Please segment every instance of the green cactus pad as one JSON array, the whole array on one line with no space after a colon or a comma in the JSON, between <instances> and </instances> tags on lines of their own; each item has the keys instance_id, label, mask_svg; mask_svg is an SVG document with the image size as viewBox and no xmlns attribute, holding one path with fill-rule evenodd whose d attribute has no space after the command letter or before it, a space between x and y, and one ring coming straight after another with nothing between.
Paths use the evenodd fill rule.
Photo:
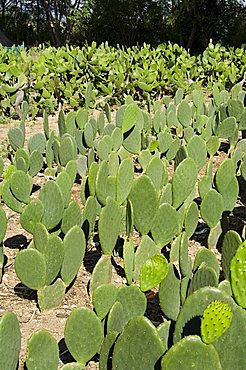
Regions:
<instances>
[{"instance_id":1,"label":"green cactus pad","mask_svg":"<svg viewBox=\"0 0 246 370\"><path fill-rule=\"evenodd\" d=\"M77 274L82 263L84 257L86 245L85 240L84 234L81 228L77 224L69 230L65 236L63 243L64 243L64 259L62 263L61 276L63 280L67 286L70 284Z\"/></svg>"},{"instance_id":2,"label":"green cactus pad","mask_svg":"<svg viewBox=\"0 0 246 370\"><path fill-rule=\"evenodd\" d=\"M21 333L18 320L16 314L12 312L5 312L0 319L0 368L3 370L15 370L17 367L21 345Z\"/></svg>"},{"instance_id":3,"label":"green cactus pad","mask_svg":"<svg viewBox=\"0 0 246 370\"><path fill-rule=\"evenodd\" d=\"M235 303L233 299L219 289L214 287L210 287L206 286L206 287L201 288L196 291L186 299L183 305L176 322L173 339L173 342L176 343L181 339L184 327L191 319L197 316L202 316L204 311L209 304L214 301L218 300L227 303L232 307L234 307Z\"/></svg>"},{"instance_id":4,"label":"green cactus pad","mask_svg":"<svg viewBox=\"0 0 246 370\"><path fill-rule=\"evenodd\" d=\"M190 283L188 291L188 295L190 295L195 291L205 286L218 286L218 276L214 269L210 267L203 263L196 271L193 276Z\"/></svg>"},{"instance_id":5,"label":"green cactus pad","mask_svg":"<svg viewBox=\"0 0 246 370\"><path fill-rule=\"evenodd\" d=\"M74 363L69 363L65 365L60 369L62 370L84 370L84 366L81 364L73 362Z\"/></svg>"},{"instance_id":6,"label":"green cactus pad","mask_svg":"<svg viewBox=\"0 0 246 370\"><path fill-rule=\"evenodd\" d=\"M234 257L232 258L230 266L232 291L236 301L241 307L246 308L246 271L245 267L246 263L246 242L242 242L244 243L240 244L236 252Z\"/></svg>"},{"instance_id":7,"label":"green cactus pad","mask_svg":"<svg viewBox=\"0 0 246 370\"><path fill-rule=\"evenodd\" d=\"M140 111L138 106L136 103L132 103L128 105L125 110L124 113L122 124L122 132L125 133L131 129L137 122L139 115L139 111Z\"/></svg>"},{"instance_id":8,"label":"green cactus pad","mask_svg":"<svg viewBox=\"0 0 246 370\"><path fill-rule=\"evenodd\" d=\"M151 230L152 235L155 242L160 248L168 244L177 234L179 230L179 218L178 214L174 208L170 204L164 203L157 210Z\"/></svg>"},{"instance_id":9,"label":"green cactus pad","mask_svg":"<svg viewBox=\"0 0 246 370\"><path fill-rule=\"evenodd\" d=\"M162 192L160 198L160 204L167 203L171 205L172 205L172 184L170 183L168 183L163 187Z\"/></svg>"},{"instance_id":10,"label":"green cactus pad","mask_svg":"<svg viewBox=\"0 0 246 370\"><path fill-rule=\"evenodd\" d=\"M100 350L100 355L99 366L100 370L108 370L108 363L111 350L114 343L118 335L118 332L116 331L112 331L114 332L109 332L106 337L105 337Z\"/></svg>"},{"instance_id":11,"label":"green cactus pad","mask_svg":"<svg viewBox=\"0 0 246 370\"><path fill-rule=\"evenodd\" d=\"M45 283L46 285L50 285L54 280L57 276L62 266L64 258L64 248L62 240L57 236L55 235L50 235L48 239L48 241L47 245L45 249L45 254L44 254L46 262L46 274Z\"/></svg>"},{"instance_id":12,"label":"green cactus pad","mask_svg":"<svg viewBox=\"0 0 246 370\"><path fill-rule=\"evenodd\" d=\"M161 283L161 282L166 276L168 272L168 262L164 256L162 255L156 255L146 261L145 262L142 267L140 273L140 289L144 292L148 290L150 290L156 286Z\"/></svg>"},{"instance_id":13,"label":"green cactus pad","mask_svg":"<svg viewBox=\"0 0 246 370\"><path fill-rule=\"evenodd\" d=\"M109 166L108 167L108 162L104 161L103 160L100 164L99 169L97 173L96 181L95 186L96 194L97 198L102 205L104 205L106 204L107 192L107 182Z\"/></svg>"},{"instance_id":14,"label":"green cactus pad","mask_svg":"<svg viewBox=\"0 0 246 370\"><path fill-rule=\"evenodd\" d=\"M191 273L191 271L189 271L189 257L188 253L189 243L188 237L185 231L181 235L180 245L179 254L179 262L180 270L182 277L189 276L189 273Z\"/></svg>"},{"instance_id":15,"label":"green cactus pad","mask_svg":"<svg viewBox=\"0 0 246 370\"><path fill-rule=\"evenodd\" d=\"M5 180L1 188L1 195L4 202L7 206L15 212L20 213L20 214L23 212L22 203L15 198L11 191L10 184L10 180Z\"/></svg>"},{"instance_id":16,"label":"green cactus pad","mask_svg":"<svg viewBox=\"0 0 246 370\"><path fill-rule=\"evenodd\" d=\"M192 118L192 112L191 108L188 103L184 100L178 105L177 112L177 117L179 121L182 125L183 127L187 127L190 125Z\"/></svg>"},{"instance_id":17,"label":"green cactus pad","mask_svg":"<svg viewBox=\"0 0 246 370\"><path fill-rule=\"evenodd\" d=\"M134 369L149 370L153 370L157 361L164 352L164 346L157 330L151 322L145 317L135 317L130 320L117 340L113 352L113 370L119 369L124 370Z\"/></svg>"},{"instance_id":18,"label":"green cactus pad","mask_svg":"<svg viewBox=\"0 0 246 370\"><path fill-rule=\"evenodd\" d=\"M7 217L5 212L1 206L0 208L0 244L1 244L4 238L7 228Z\"/></svg>"},{"instance_id":19,"label":"green cactus pad","mask_svg":"<svg viewBox=\"0 0 246 370\"><path fill-rule=\"evenodd\" d=\"M223 198L215 189L210 189L206 194L203 199L201 205L200 211L203 219L207 224L210 228L211 228L215 227L218 223L222 215L224 205Z\"/></svg>"},{"instance_id":20,"label":"green cactus pad","mask_svg":"<svg viewBox=\"0 0 246 370\"><path fill-rule=\"evenodd\" d=\"M106 284L111 282L112 276L112 267L111 260L110 256L105 256L103 255L98 261L94 268L90 282L90 294L92 294L97 287L103 284Z\"/></svg>"},{"instance_id":21,"label":"green cactus pad","mask_svg":"<svg viewBox=\"0 0 246 370\"><path fill-rule=\"evenodd\" d=\"M77 201L73 200L69 203L69 204L67 208L64 210L62 218L61 229L64 234L66 234L72 227L76 225L81 226L82 222L82 213L79 205Z\"/></svg>"},{"instance_id":22,"label":"green cactus pad","mask_svg":"<svg viewBox=\"0 0 246 370\"><path fill-rule=\"evenodd\" d=\"M169 263L169 267L168 272L165 278L161 283L159 289L159 295L160 305L163 312L167 317L173 320L176 320L178 316L180 309L180 280L176 275L174 271L174 265L170 264Z\"/></svg>"},{"instance_id":23,"label":"green cactus pad","mask_svg":"<svg viewBox=\"0 0 246 370\"><path fill-rule=\"evenodd\" d=\"M38 222L37 222L34 229L33 234L33 241L35 248L44 254L46 250L48 242L49 236L49 234L46 228L42 223Z\"/></svg>"},{"instance_id":24,"label":"green cactus pad","mask_svg":"<svg viewBox=\"0 0 246 370\"><path fill-rule=\"evenodd\" d=\"M211 136L206 143L207 152L208 152L211 157L215 155L215 154L219 149L220 145L220 141L218 137L216 136Z\"/></svg>"},{"instance_id":25,"label":"green cactus pad","mask_svg":"<svg viewBox=\"0 0 246 370\"><path fill-rule=\"evenodd\" d=\"M58 345L56 341L52 335L46 330L42 329L33 333L27 344L27 350L26 365L28 370L33 370L37 369L42 370L57 370L59 362L59 352Z\"/></svg>"},{"instance_id":26,"label":"green cactus pad","mask_svg":"<svg viewBox=\"0 0 246 370\"><path fill-rule=\"evenodd\" d=\"M232 258L234 257L239 246L242 242L240 235L235 231L234 230L230 230L225 234L222 247L222 253L221 257L222 267L223 272L226 279L229 280L230 274L230 266Z\"/></svg>"},{"instance_id":27,"label":"green cactus pad","mask_svg":"<svg viewBox=\"0 0 246 370\"><path fill-rule=\"evenodd\" d=\"M77 172L77 162L74 160L70 160L67 164L65 168L66 173L68 173L71 179L72 184L74 183L76 178Z\"/></svg>"},{"instance_id":28,"label":"green cactus pad","mask_svg":"<svg viewBox=\"0 0 246 370\"><path fill-rule=\"evenodd\" d=\"M30 164L30 158L29 154L26 149L22 148L20 148L16 151L15 156L15 158L14 159L16 167L19 170L23 170L21 171L27 172L28 169Z\"/></svg>"},{"instance_id":29,"label":"green cactus pad","mask_svg":"<svg viewBox=\"0 0 246 370\"><path fill-rule=\"evenodd\" d=\"M157 328L159 335L161 338L164 345L164 354L167 351L168 347L169 334L171 322L166 320L160 324Z\"/></svg>"},{"instance_id":30,"label":"green cactus pad","mask_svg":"<svg viewBox=\"0 0 246 370\"><path fill-rule=\"evenodd\" d=\"M193 271L195 271L198 267L202 265L202 263L205 263L205 265L211 267L215 271L217 276L219 277L220 272L220 268L217 257L215 255L212 251L204 247L200 248L202 249L199 249L195 257L193 268Z\"/></svg>"},{"instance_id":31,"label":"green cactus pad","mask_svg":"<svg viewBox=\"0 0 246 370\"><path fill-rule=\"evenodd\" d=\"M198 170L199 170L202 168L206 161L207 157L207 152L206 145L205 141L199 136L195 135L189 140L187 147L188 154L195 162L197 166Z\"/></svg>"},{"instance_id":32,"label":"green cactus pad","mask_svg":"<svg viewBox=\"0 0 246 370\"><path fill-rule=\"evenodd\" d=\"M109 283L111 284L103 284L99 286L93 291L92 300L93 305L95 309L97 315L100 320L102 320L108 313L115 302L117 297L118 291L117 287L113 284Z\"/></svg>"},{"instance_id":33,"label":"green cactus pad","mask_svg":"<svg viewBox=\"0 0 246 370\"><path fill-rule=\"evenodd\" d=\"M125 240L124 242L123 249L123 254L124 268L127 281L127 282L130 286L131 282L132 284L134 265L134 261L135 257L134 250L134 245L133 240L131 237L129 240Z\"/></svg>"},{"instance_id":34,"label":"green cactus pad","mask_svg":"<svg viewBox=\"0 0 246 370\"><path fill-rule=\"evenodd\" d=\"M117 301L119 301L122 305L124 309L124 316L126 320L127 321L128 321L133 317L137 316L144 315L147 305L147 300L144 293L140 291L139 287L135 285L132 285L128 286L121 286L118 290Z\"/></svg>"},{"instance_id":35,"label":"green cactus pad","mask_svg":"<svg viewBox=\"0 0 246 370\"><path fill-rule=\"evenodd\" d=\"M30 202L30 194L33 186L31 177L29 176L24 172L20 170L18 170L12 174L10 181L10 187L11 191L16 198L21 202L28 203Z\"/></svg>"},{"instance_id":36,"label":"green cactus pad","mask_svg":"<svg viewBox=\"0 0 246 370\"><path fill-rule=\"evenodd\" d=\"M213 346L204 344L198 336L189 336L184 338L173 346L171 348L164 356L162 359L161 366L162 370L189 370L193 368L197 370L209 369L218 370L222 370L218 354Z\"/></svg>"},{"instance_id":37,"label":"green cactus pad","mask_svg":"<svg viewBox=\"0 0 246 370\"><path fill-rule=\"evenodd\" d=\"M134 127L132 131L131 131L128 136L126 133L127 137L123 139L123 147L130 153L135 154L139 154L141 150L141 132L139 128L138 127Z\"/></svg>"},{"instance_id":38,"label":"green cactus pad","mask_svg":"<svg viewBox=\"0 0 246 370\"><path fill-rule=\"evenodd\" d=\"M29 248L19 252L16 257L15 262L15 270L18 277L21 281L24 284L28 287L35 290L43 288L45 284L46 274L46 264L45 257L36 249Z\"/></svg>"},{"instance_id":39,"label":"green cactus pad","mask_svg":"<svg viewBox=\"0 0 246 370\"><path fill-rule=\"evenodd\" d=\"M34 199L36 200L31 201L24 209L21 215L20 216L20 222L22 227L27 231L33 234L35 229L36 223L40 222L43 216L44 211L44 207L42 202L38 199Z\"/></svg>"},{"instance_id":40,"label":"green cactus pad","mask_svg":"<svg viewBox=\"0 0 246 370\"><path fill-rule=\"evenodd\" d=\"M216 135L221 138L228 139L233 136L237 128L237 123L235 117L230 117L226 118L221 122L219 124L216 131Z\"/></svg>"},{"instance_id":41,"label":"green cactus pad","mask_svg":"<svg viewBox=\"0 0 246 370\"><path fill-rule=\"evenodd\" d=\"M216 187L220 194L222 195L224 203L224 211L231 211L234 207L237 200L239 189L238 181L237 180L235 174L235 170L233 160L229 158L229 159L224 160L222 164L219 167L216 173L215 179L216 185Z\"/></svg>"},{"instance_id":42,"label":"green cactus pad","mask_svg":"<svg viewBox=\"0 0 246 370\"><path fill-rule=\"evenodd\" d=\"M39 198L43 204L44 208L44 212L42 218L42 222L47 228L49 230L55 227L60 221L62 217L63 210L64 204L63 200L62 193L58 185L53 181L48 181L42 188L39 195Z\"/></svg>"},{"instance_id":43,"label":"green cactus pad","mask_svg":"<svg viewBox=\"0 0 246 370\"><path fill-rule=\"evenodd\" d=\"M116 195L117 201L120 205L121 204L125 201L129 194L133 183L134 173L134 168L133 164L131 160L127 158L122 161L119 167L117 176L116 191Z\"/></svg>"},{"instance_id":44,"label":"green cactus pad","mask_svg":"<svg viewBox=\"0 0 246 370\"><path fill-rule=\"evenodd\" d=\"M65 294L66 286L62 280L58 278L52 285L48 286L45 287L39 290L38 291L38 304L41 311L42 312L50 309L55 308L60 306L64 298Z\"/></svg>"},{"instance_id":45,"label":"green cactus pad","mask_svg":"<svg viewBox=\"0 0 246 370\"><path fill-rule=\"evenodd\" d=\"M30 158L30 164L28 172L31 177L33 177L37 175L41 170L43 167L43 157L41 153L37 150L35 150L31 153Z\"/></svg>"},{"instance_id":46,"label":"green cactus pad","mask_svg":"<svg viewBox=\"0 0 246 370\"><path fill-rule=\"evenodd\" d=\"M157 191L159 191L167 181L168 177L167 170L165 166L163 161L159 158L154 156L148 164L146 169L146 173L152 181Z\"/></svg>"},{"instance_id":47,"label":"green cactus pad","mask_svg":"<svg viewBox=\"0 0 246 370\"><path fill-rule=\"evenodd\" d=\"M100 242L103 253L107 255L111 255L116 243L118 236L120 232L121 220L121 211L119 206L111 197L107 197L106 205L101 211L98 225ZM110 224L110 232L108 232L108 227Z\"/></svg>"},{"instance_id":48,"label":"green cactus pad","mask_svg":"<svg viewBox=\"0 0 246 370\"><path fill-rule=\"evenodd\" d=\"M24 146L25 136L24 132L19 128L17 127L13 127L15 128L10 128L8 132L8 137L10 144L15 152L18 148L22 148Z\"/></svg>"},{"instance_id":49,"label":"green cactus pad","mask_svg":"<svg viewBox=\"0 0 246 370\"><path fill-rule=\"evenodd\" d=\"M70 201L71 196L72 188L73 183L71 178L67 172L65 171L64 171L60 173L59 174L56 180L56 184L57 184L61 192L64 206L65 209L67 207Z\"/></svg>"},{"instance_id":50,"label":"green cactus pad","mask_svg":"<svg viewBox=\"0 0 246 370\"><path fill-rule=\"evenodd\" d=\"M196 229L198 222L199 216L199 212L197 204L195 202L191 202L187 209L185 216L184 222L185 230L187 234L188 239L189 238L192 236Z\"/></svg>"},{"instance_id":51,"label":"green cactus pad","mask_svg":"<svg viewBox=\"0 0 246 370\"><path fill-rule=\"evenodd\" d=\"M223 335L230 325L232 320L232 310L230 306L226 303L219 301L213 301L205 310L201 322L201 336L204 343L209 344L214 342L222 335Z\"/></svg>"},{"instance_id":52,"label":"green cactus pad","mask_svg":"<svg viewBox=\"0 0 246 370\"><path fill-rule=\"evenodd\" d=\"M77 156L76 149L72 137L68 136L64 136L61 141L59 149L59 156L60 162L62 166L66 166L67 163L71 160L75 160Z\"/></svg>"},{"instance_id":53,"label":"green cactus pad","mask_svg":"<svg viewBox=\"0 0 246 370\"><path fill-rule=\"evenodd\" d=\"M193 159L187 158L181 162L176 169L174 173L172 181L173 199L173 207L178 208L183 202L187 198L194 188L197 178L197 167Z\"/></svg>"},{"instance_id":54,"label":"green cactus pad","mask_svg":"<svg viewBox=\"0 0 246 370\"><path fill-rule=\"evenodd\" d=\"M45 151L46 143L46 139L45 135L41 132L38 132L31 136L29 140L28 141L28 149L30 153L31 154L34 150L38 150L40 153L44 153Z\"/></svg>"},{"instance_id":55,"label":"green cactus pad","mask_svg":"<svg viewBox=\"0 0 246 370\"><path fill-rule=\"evenodd\" d=\"M98 203L95 197L93 196L89 196L86 201L83 211L82 215L83 229L87 237L87 233L89 237L90 234L93 233L96 219L97 215Z\"/></svg>"},{"instance_id":56,"label":"green cactus pad","mask_svg":"<svg viewBox=\"0 0 246 370\"><path fill-rule=\"evenodd\" d=\"M141 234L147 234L151 227L152 226L155 215L158 208L158 198L157 193L153 184L149 177L145 176L141 176L141 177L134 181L129 197L133 205L134 223L136 227Z\"/></svg>"},{"instance_id":57,"label":"green cactus pad","mask_svg":"<svg viewBox=\"0 0 246 370\"><path fill-rule=\"evenodd\" d=\"M146 261L152 257L160 253L160 249L149 236L145 235L142 238L138 247L135 254L135 266L133 276L135 280L139 280L140 278L140 271L142 267L145 262Z\"/></svg>"},{"instance_id":58,"label":"green cactus pad","mask_svg":"<svg viewBox=\"0 0 246 370\"><path fill-rule=\"evenodd\" d=\"M103 327L101 322L94 312L89 309L84 307L73 309L66 323L64 334L65 341L68 348L74 359L82 364L84 364L92 358L99 350L103 340Z\"/></svg>"}]
</instances>

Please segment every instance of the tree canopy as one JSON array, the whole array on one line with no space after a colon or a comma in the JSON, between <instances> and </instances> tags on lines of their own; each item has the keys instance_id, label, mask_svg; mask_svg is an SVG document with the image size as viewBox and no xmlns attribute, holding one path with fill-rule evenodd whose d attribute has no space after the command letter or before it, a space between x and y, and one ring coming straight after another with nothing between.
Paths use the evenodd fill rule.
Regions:
<instances>
[{"instance_id":1,"label":"tree canopy","mask_svg":"<svg viewBox=\"0 0 246 370\"><path fill-rule=\"evenodd\" d=\"M100 43L106 41L113 45L118 44L128 46L136 44L149 43L154 46L160 43L169 41L176 42L195 52L204 49L211 38L226 45L239 46L246 41L246 3L242 0L129 0L0 0L0 29L16 44L24 44L28 46L36 45L40 43L49 43L54 46L58 46L68 43L76 45L81 45L86 42L96 41Z\"/></svg>"}]
</instances>

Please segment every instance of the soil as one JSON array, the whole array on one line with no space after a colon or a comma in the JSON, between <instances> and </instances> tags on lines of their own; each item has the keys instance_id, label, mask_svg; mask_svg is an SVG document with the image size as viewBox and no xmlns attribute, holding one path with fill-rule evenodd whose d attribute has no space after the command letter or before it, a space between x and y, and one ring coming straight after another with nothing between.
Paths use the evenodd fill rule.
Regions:
<instances>
[{"instance_id":1,"label":"soil","mask_svg":"<svg viewBox=\"0 0 246 370\"><path fill-rule=\"evenodd\" d=\"M84 262L72 286L68 289L63 303L60 307L41 313L37 307L36 296L36 292L31 290L23 285L16 276L14 268L15 257L19 250L26 247L31 239L31 235L21 228L19 221L19 216L4 205L5 210L8 218L8 227L4 242L4 253L5 257L4 272L0 289L0 316L7 311L15 312L19 320L22 336L22 342L19 366L20 370L25 369L25 355L27 342L32 333L40 329L46 329L52 334L59 344L60 352L60 367L65 363L71 359L64 343L64 327L67 319L73 308L81 306L92 308L91 298L88 293L88 286L94 266L100 257L100 253L94 248L87 252ZM206 243L209 229L202 222L199 228L189 242L189 253L193 261L197 251ZM163 317L158 305L158 298L155 289L147 294L148 303L146 315L155 323L157 324L163 321ZM243 203L239 203L234 211L229 217L230 227L240 232L245 224L246 216L245 207ZM125 279L120 275L119 271L122 264L122 259L118 256L115 260L116 269L114 269L112 282L118 285L125 283ZM30 137L34 132L42 131L42 119L36 119L35 123L29 123L26 127L26 138ZM228 155L222 150L213 158L213 168L214 172ZM0 127L0 145L4 143L7 137L7 129L15 124L14 122L9 125ZM98 359L96 358L87 365L86 369L99 369ZM40 186L48 179L43 176L35 176L34 183ZM73 198L78 200L81 204L79 193L79 185L75 184L73 190ZM57 117L54 117L49 120L50 128L57 131ZM214 249L215 254L220 262L220 250ZM205 172L205 167L204 167L198 176L202 176ZM31 197L37 197L39 191L36 191Z\"/></svg>"}]
</instances>

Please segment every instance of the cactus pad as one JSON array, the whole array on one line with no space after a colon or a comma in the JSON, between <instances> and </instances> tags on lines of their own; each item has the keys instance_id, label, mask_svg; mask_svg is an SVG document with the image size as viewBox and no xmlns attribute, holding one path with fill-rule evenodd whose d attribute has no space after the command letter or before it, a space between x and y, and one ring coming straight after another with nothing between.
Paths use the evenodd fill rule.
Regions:
<instances>
[{"instance_id":1,"label":"cactus pad","mask_svg":"<svg viewBox=\"0 0 246 370\"><path fill-rule=\"evenodd\" d=\"M203 342L207 344L213 343L215 341L228 329L231 323L232 319L232 310L230 306L226 303L219 301L214 301L206 308L203 314L203 317L201 321L201 334Z\"/></svg>"},{"instance_id":2,"label":"cactus pad","mask_svg":"<svg viewBox=\"0 0 246 370\"><path fill-rule=\"evenodd\" d=\"M55 227L60 221L62 217L62 215L64 204L63 200L62 193L58 185L53 181L48 181L43 187L40 192L39 197L39 198L42 202L44 206L44 211L42 219L42 222L47 228L49 230Z\"/></svg>"},{"instance_id":3,"label":"cactus pad","mask_svg":"<svg viewBox=\"0 0 246 370\"><path fill-rule=\"evenodd\" d=\"M92 302L98 317L101 320L106 316L115 302L117 297L118 291L117 287L113 284L103 284L99 286L93 291L92 300Z\"/></svg>"},{"instance_id":4,"label":"cactus pad","mask_svg":"<svg viewBox=\"0 0 246 370\"><path fill-rule=\"evenodd\" d=\"M22 227L29 232L33 234L35 229L36 223L40 222L43 216L44 211L44 207L42 202L38 199L35 199L26 206L20 217L20 222Z\"/></svg>"},{"instance_id":5,"label":"cactus pad","mask_svg":"<svg viewBox=\"0 0 246 370\"><path fill-rule=\"evenodd\" d=\"M55 282L55 283L50 286L47 286L39 290L38 291L38 304L41 311L42 312L59 306L64 298L65 294L66 286L62 280L58 278Z\"/></svg>"},{"instance_id":6,"label":"cactus pad","mask_svg":"<svg viewBox=\"0 0 246 370\"><path fill-rule=\"evenodd\" d=\"M230 267L231 275L231 282L233 294L237 303L241 306L241 307L246 308L246 242L243 242L238 248L236 253L234 257L232 258Z\"/></svg>"},{"instance_id":7,"label":"cactus pad","mask_svg":"<svg viewBox=\"0 0 246 370\"><path fill-rule=\"evenodd\" d=\"M166 245L175 237L179 230L179 218L178 214L174 208L170 204L164 203L157 210L151 230L152 235L155 242L160 248Z\"/></svg>"},{"instance_id":8,"label":"cactus pad","mask_svg":"<svg viewBox=\"0 0 246 370\"><path fill-rule=\"evenodd\" d=\"M161 282L166 276L168 272L168 263L166 259L163 255L156 255L146 261L145 262L142 267L140 273L140 288L143 292L144 291L150 290L156 286L161 283Z\"/></svg>"},{"instance_id":9,"label":"cactus pad","mask_svg":"<svg viewBox=\"0 0 246 370\"><path fill-rule=\"evenodd\" d=\"M21 345L21 334L18 320L16 314L12 312L5 312L0 319L0 368L3 370L15 370L17 367L19 356Z\"/></svg>"}]
</instances>

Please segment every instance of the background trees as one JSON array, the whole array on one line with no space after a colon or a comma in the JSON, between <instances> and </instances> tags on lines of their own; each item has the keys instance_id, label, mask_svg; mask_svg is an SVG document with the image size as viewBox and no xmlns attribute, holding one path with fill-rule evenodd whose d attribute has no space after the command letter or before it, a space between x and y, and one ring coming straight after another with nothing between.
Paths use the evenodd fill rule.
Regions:
<instances>
[{"instance_id":1,"label":"background trees","mask_svg":"<svg viewBox=\"0 0 246 370\"><path fill-rule=\"evenodd\" d=\"M44 42L57 46L68 43L81 45L85 42L94 40L100 43L107 40L111 44L117 44L129 46L138 43L146 42L153 45L170 40L178 43L195 52L204 49L211 38L224 44L239 46L246 41L246 2L242 0L103 0L0 0L0 29L16 44L24 43L29 46Z\"/></svg>"}]
</instances>

